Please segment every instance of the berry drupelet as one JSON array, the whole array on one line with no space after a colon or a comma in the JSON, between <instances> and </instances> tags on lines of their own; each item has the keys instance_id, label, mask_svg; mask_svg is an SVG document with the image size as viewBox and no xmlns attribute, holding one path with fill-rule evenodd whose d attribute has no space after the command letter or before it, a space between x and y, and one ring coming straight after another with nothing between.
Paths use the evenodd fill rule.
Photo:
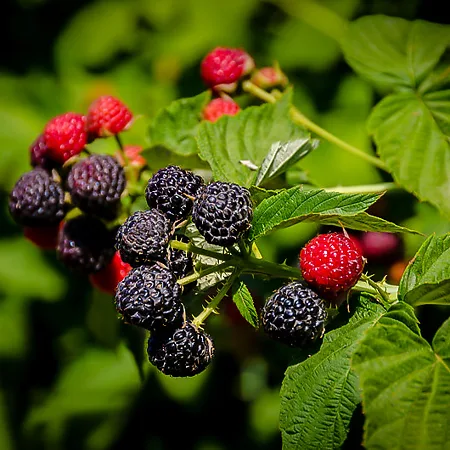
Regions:
<instances>
[{"instance_id":1,"label":"berry drupelet","mask_svg":"<svg viewBox=\"0 0 450 450\"><path fill-rule=\"evenodd\" d=\"M60 184L54 180L48 172L41 168L36 168L23 174L16 183L9 195L9 210L12 217L18 224L30 227L46 227L58 224L64 218L66 211L64 197L64 192Z\"/></svg>"},{"instance_id":2,"label":"berry drupelet","mask_svg":"<svg viewBox=\"0 0 450 450\"><path fill-rule=\"evenodd\" d=\"M249 191L245 188L236 184L218 181L208 184L195 201L192 214L192 219L198 230L204 237L208 243L226 247L233 245L238 241L244 232L250 228L253 215L253 209Z\"/></svg>"},{"instance_id":3,"label":"berry drupelet","mask_svg":"<svg viewBox=\"0 0 450 450\"><path fill-rule=\"evenodd\" d=\"M305 347L314 342L323 333L325 321L327 317L324 301L311 289L296 281L283 286L274 293L267 301L262 309L261 318L264 331L272 338L280 341L293 347Z\"/></svg>"},{"instance_id":4,"label":"berry drupelet","mask_svg":"<svg viewBox=\"0 0 450 450\"><path fill-rule=\"evenodd\" d=\"M66 266L70 269L81 273L88 274L95 273L106 267L111 261L115 253L114 246L114 235L105 225L101 220L91 216L79 215L65 222L59 231L57 247L57 256L62 262Z\"/></svg>"},{"instance_id":5,"label":"berry drupelet","mask_svg":"<svg viewBox=\"0 0 450 450\"><path fill-rule=\"evenodd\" d=\"M95 154L81 160L74 164L70 170L67 180L67 188L72 200L73 204L86 213L94 215L106 220L112 220L117 216L120 205L120 198L126 186L126 180L124 168L120 164L117 159L109 155L99 154Z\"/></svg>"},{"instance_id":6,"label":"berry drupelet","mask_svg":"<svg viewBox=\"0 0 450 450\"><path fill-rule=\"evenodd\" d=\"M171 221L165 215L156 209L152 209L144 211L137 211L127 218L123 224L119 227L116 237L116 249L118 250L123 261L134 267L144 264L148 264L155 261L165 261L168 255L168 243L173 234Z\"/></svg>"},{"instance_id":7,"label":"berry drupelet","mask_svg":"<svg viewBox=\"0 0 450 450\"><path fill-rule=\"evenodd\" d=\"M162 212L172 221L185 220L191 212L193 204L191 197L195 197L200 193L204 186L204 181L200 176L174 165L171 165L157 171L149 180L145 192L147 203L150 208L155 208Z\"/></svg>"},{"instance_id":8,"label":"berry drupelet","mask_svg":"<svg viewBox=\"0 0 450 450\"><path fill-rule=\"evenodd\" d=\"M154 264L150 266L144 265L132 269L118 284L115 294L115 305L117 310L128 324L142 327L153 332L160 332L180 326L184 318L184 307L180 299L182 291L181 286L177 283L176 278L171 271L158 264Z\"/></svg>"},{"instance_id":9,"label":"berry drupelet","mask_svg":"<svg viewBox=\"0 0 450 450\"><path fill-rule=\"evenodd\" d=\"M190 322L186 321L182 326L169 333L153 333L149 339L147 350L149 361L163 373L175 377L189 377L200 373L205 370L211 361L214 355L214 346L211 337L204 332L198 329Z\"/></svg>"}]
</instances>

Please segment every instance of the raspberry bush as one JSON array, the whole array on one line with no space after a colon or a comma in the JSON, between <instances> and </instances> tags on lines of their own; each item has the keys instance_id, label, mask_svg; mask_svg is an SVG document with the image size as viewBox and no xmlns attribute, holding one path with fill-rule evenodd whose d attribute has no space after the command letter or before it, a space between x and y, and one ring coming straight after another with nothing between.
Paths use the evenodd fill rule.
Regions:
<instances>
[{"instance_id":1,"label":"raspberry bush","mask_svg":"<svg viewBox=\"0 0 450 450\"><path fill-rule=\"evenodd\" d=\"M117 392L102 399L131 415L128 423L114 431L119 447L144 426L136 417L144 401L157 398L152 383L155 378L175 399L181 383L207 397L201 382L229 369L220 358L229 353L242 363L241 388L250 404L258 401L258 383L249 388L249 380L264 380L266 392L270 392L270 375L259 376L260 366L281 380L273 390L276 395L277 428L283 449L443 449L448 447L450 387L450 217L449 85L448 53L450 34L448 26L425 21L370 14L352 21L338 41L353 79L373 86L380 98L368 115L366 138L374 148L355 146L313 121L300 103L302 92L278 61L270 65L242 47L217 46L205 51L195 66L199 92L177 98L148 115L112 92L91 93L84 109L63 111L42 118L41 127L25 149L28 168L10 183L7 205L8 219L27 241L61 270L64 275L94 294L86 305L71 305L63 314L75 322L78 315L88 314L89 338L116 352L112 363L100 350L86 350L88 365L77 368L76 355L59 382L62 393L71 376L94 366L122 380ZM28 417L25 428L32 430L46 421L46 409L66 407L50 399ZM419 212L407 221L385 211L390 202L416 204ZM80 337L73 331L61 331L57 345L70 347ZM64 448L62 437L47 429L49 442ZM333 181L349 178L350 182L328 183L322 174L325 165ZM161 415L172 421L173 411L161 406ZM371 183L358 183L358 166ZM92 411L101 414L105 407L92 401ZM160 395L159 405L170 405L169 395ZM435 313L430 326L421 323L430 313ZM97 448L95 433L86 448ZM432 217L424 228L417 218Z\"/></svg>"}]
</instances>

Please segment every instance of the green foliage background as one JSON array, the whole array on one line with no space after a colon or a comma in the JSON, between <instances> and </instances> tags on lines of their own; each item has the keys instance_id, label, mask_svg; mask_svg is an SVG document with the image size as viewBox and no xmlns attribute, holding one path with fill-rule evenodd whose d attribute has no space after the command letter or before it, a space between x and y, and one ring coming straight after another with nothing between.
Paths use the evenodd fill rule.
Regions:
<instances>
[{"instance_id":1,"label":"green foliage background","mask_svg":"<svg viewBox=\"0 0 450 450\"><path fill-rule=\"evenodd\" d=\"M135 359L145 358L141 334L117 320L111 298L93 290L87 280L66 272L51 252L40 251L23 238L21 231L10 219L7 209L7 194L19 176L29 169L28 147L50 117L68 111L84 112L92 100L105 92L120 97L139 117L131 130L123 135L124 143L148 147L147 128L160 109L177 98L193 96L205 91L199 75L199 62L208 51L219 45L244 47L261 67L277 60L295 87L293 102L314 121L357 147L370 151L371 145L367 131L368 115L382 95L350 70L338 44L348 21L371 13L443 23L444 5L424 0L374 1L353 0L289 1L228 0L106 1L10 0L6 5L2 41L8 49L0 62L0 179L1 213L0 252L0 449L123 449L135 442L138 448L157 450L179 448L202 450L247 449L278 449L282 446L279 428L280 388L286 367L303 357L300 351L286 348L272 342L239 318L231 300L224 302L221 315L212 318L209 330L216 340L217 355L211 368L193 379L171 379L146 366L146 373L139 373ZM309 154L301 164L310 179L324 187L369 184L392 180L374 167L343 152L327 142L320 143L320 151ZM370 213L390 221L429 234L449 231L449 225L432 206L401 190L387 193ZM299 248L319 230L314 223L301 223L259 239L260 248L267 259L295 264ZM424 338L435 334L441 306L418 310ZM352 417L352 430L343 448L359 449L362 432L362 416L360 410ZM263 284L250 279L248 283L258 308L278 282ZM404 259L412 258L426 236L404 235ZM183 165L184 156L156 154L150 164L155 169L174 161ZM97 151L115 152L115 142L105 140L95 143ZM372 265L368 269L380 276L385 275L389 267Z\"/></svg>"}]
</instances>

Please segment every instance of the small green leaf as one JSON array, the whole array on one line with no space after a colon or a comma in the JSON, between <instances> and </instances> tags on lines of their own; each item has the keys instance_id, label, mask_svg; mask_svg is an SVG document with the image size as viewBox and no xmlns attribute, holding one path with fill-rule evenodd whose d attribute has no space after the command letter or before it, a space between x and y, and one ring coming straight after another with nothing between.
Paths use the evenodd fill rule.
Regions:
<instances>
[{"instance_id":1,"label":"small green leaf","mask_svg":"<svg viewBox=\"0 0 450 450\"><path fill-rule=\"evenodd\" d=\"M450 191L450 177L448 176L450 163L450 89L439 92L426 93L421 97L415 92L405 92L393 94L386 97L375 107L369 119L368 130L373 137L377 146L378 153L391 172L395 181L423 201L428 201L450 218L450 204L448 200Z\"/></svg>"},{"instance_id":2,"label":"small green leaf","mask_svg":"<svg viewBox=\"0 0 450 450\"><path fill-rule=\"evenodd\" d=\"M406 269L402 277L399 287L399 298L414 306L429 304L433 304L450 305L450 232L445 235L441 236L430 235L425 241L419 249L413 260Z\"/></svg>"},{"instance_id":3,"label":"small green leaf","mask_svg":"<svg viewBox=\"0 0 450 450\"><path fill-rule=\"evenodd\" d=\"M381 316L384 311L382 307L366 298L361 297L355 311L348 324L327 333L320 351L304 361L288 368L281 389L281 402L280 423L284 450L298 449L325 450L339 449L345 440L353 413L360 400L357 377L350 369L350 360L360 341Z\"/></svg>"},{"instance_id":4,"label":"small green leaf","mask_svg":"<svg viewBox=\"0 0 450 450\"><path fill-rule=\"evenodd\" d=\"M275 142L271 147L269 152L266 157L265 157L257 174L255 185L258 186L264 182L286 171L289 167L297 162L304 157L318 146L320 142L316 139L304 138L286 142Z\"/></svg>"},{"instance_id":5,"label":"small green leaf","mask_svg":"<svg viewBox=\"0 0 450 450\"><path fill-rule=\"evenodd\" d=\"M255 307L251 294L247 287L243 282L239 282L239 284L233 286L233 301L241 314L253 327L257 328L259 325L258 314Z\"/></svg>"},{"instance_id":6,"label":"small green leaf","mask_svg":"<svg viewBox=\"0 0 450 450\"><path fill-rule=\"evenodd\" d=\"M255 177L255 172L251 167L259 168L275 142L287 142L299 139L306 139L310 136L306 130L294 124L290 118L291 97L293 92L289 91L280 100L273 104L266 104L259 106L249 106L234 116L224 116L214 123L205 121L199 126L197 139L200 157L209 163L213 172L214 179L224 181L234 182L243 186L250 186Z\"/></svg>"},{"instance_id":7,"label":"small green leaf","mask_svg":"<svg viewBox=\"0 0 450 450\"><path fill-rule=\"evenodd\" d=\"M203 107L207 104L210 99L211 95L210 91L206 91L196 96L175 100L168 106L160 111L156 116L149 128L149 137L151 146L161 146L165 147L176 154L184 156L189 156L197 153L197 145L195 139L197 133L197 129L201 120L201 114Z\"/></svg>"},{"instance_id":8,"label":"small green leaf","mask_svg":"<svg viewBox=\"0 0 450 450\"><path fill-rule=\"evenodd\" d=\"M416 87L436 65L450 43L450 26L420 20L410 21L400 18L381 15L372 15L359 18L351 23L342 44L345 58L351 67L360 75L384 90L396 88Z\"/></svg>"},{"instance_id":9,"label":"small green leaf","mask_svg":"<svg viewBox=\"0 0 450 450\"><path fill-rule=\"evenodd\" d=\"M263 200L279 193L279 190L269 190L259 187L255 186L251 186L249 190L250 190L252 200L254 205L257 205L263 201Z\"/></svg>"},{"instance_id":10,"label":"small green leaf","mask_svg":"<svg viewBox=\"0 0 450 450\"><path fill-rule=\"evenodd\" d=\"M448 411L450 400L450 319L438 330L431 346L420 334L413 308L405 303L401 302L393 306L388 313L379 319L375 327L369 330L358 346L352 360L352 367L359 376L362 392L365 421L364 448L371 450L441 450L449 448L448 432L450 425L450 415Z\"/></svg>"},{"instance_id":11,"label":"small green leaf","mask_svg":"<svg viewBox=\"0 0 450 450\"><path fill-rule=\"evenodd\" d=\"M249 239L254 240L276 229L288 227L303 221L312 221L327 225L342 226L352 229L367 231L411 232L412 231L363 212L381 197L382 193L372 194L345 194L319 189L311 189L305 190L297 186L288 190L283 191L264 200L255 208Z\"/></svg>"}]
</instances>

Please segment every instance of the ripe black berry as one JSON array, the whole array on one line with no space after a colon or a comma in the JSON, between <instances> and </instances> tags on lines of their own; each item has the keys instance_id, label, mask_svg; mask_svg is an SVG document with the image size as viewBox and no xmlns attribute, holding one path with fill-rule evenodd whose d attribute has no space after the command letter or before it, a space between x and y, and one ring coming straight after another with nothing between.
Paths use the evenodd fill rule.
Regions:
<instances>
[{"instance_id":1,"label":"ripe black berry","mask_svg":"<svg viewBox=\"0 0 450 450\"><path fill-rule=\"evenodd\" d=\"M127 323L145 328L151 331L159 331L170 329L181 325L184 317L184 308L180 298L182 289L171 272L158 264L149 266L143 265L131 270L123 280L118 283L115 295L115 307Z\"/></svg>"},{"instance_id":2,"label":"ripe black berry","mask_svg":"<svg viewBox=\"0 0 450 450\"><path fill-rule=\"evenodd\" d=\"M57 256L68 268L87 274L94 273L106 267L111 261L115 253L114 244L114 237L101 220L90 216L80 215L64 223L59 232L57 246Z\"/></svg>"},{"instance_id":3,"label":"ripe black berry","mask_svg":"<svg viewBox=\"0 0 450 450\"><path fill-rule=\"evenodd\" d=\"M311 343L323 333L325 321L327 317L324 301L313 291L299 282L292 282L277 290L267 301L262 310L261 318L264 331L271 337L287 344L293 347L301 347L306 346Z\"/></svg>"},{"instance_id":4,"label":"ripe black berry","mask_svg":"<svg viewBox=\"0 0 450 450\"><path fill-rule=\"evenodd\" d=\"M176 166L168 166L157 171L148 182L145 193L147 202L150 208L155 208L164 213L170 220L174 221L186 219L191 212L193 203L189 197L196 197L205 184L200 176Z\"/></svg>"},{"instance_id":5,"label":"ripe black berry","mask_svg":"<svg viewBox=\"0 0 450 450\"><path fill-rule=\"evenodd\" d=\"M230 246L236 243L244 232L250 228L253 215L252 204L249 191L245 188L236 184L218 181L213 182L206 186L194 203L192 218L198 230L204 237L208 243L224 246Z\"/></svg>"},{"instance_id":6,"label":"ripe black berry","mask_svg":"<svg viewBox=\"0 0 450 450\"><path fill-rule=\"evenodd\" d=\"M67 179L67 188L71 195L72 202L84 212L95 215L107 220L111 220L116 217L120 204L120 197L125 188L126 182L125 173L123 168L117 160L117 159L109 155L105 155L95 154L83 159L72 166Z\"/></svg>"},{"instance_id":7,"label":"ripe black berry","mask_svg":"<svg viewBox=\"0 0 450 450\"><path fill-rule=\"evenodd\" d=\"M155 209L151 209L144 211L138 211L131 215L127 219L118 229L116 239L116 249L118 250L123 261L134 267L144 264L148 264L155 261L165 261L168 253L168 243L173 233L171 223L167 217L162 213Z\"/></svg>"},{"instance_id":8,"label":"ripe black berry","mask_svg":"<svg viewBox=\"0 0 450 450\"><path fill-rule=\"evenodd\" d=\"M50 174L42 168L35 168L21 176L11 191L9 198L9 210L12 217L18 224L31 227L41 227L54 225L60 222L64 218L65 214L64 193L60 184L53 180Z\"/></svg>"},{"instance_id":9,"label":"ripe black berry","mask_svg":"<svg viewBox=\"0 0 450 450\"><path fill-rule=\"evenodd\" d=\"M165 374L175 377L186 377L193 376L205 370L211 361L214 354L214 346L211 337L202 331L197 329L191 322L187 321L182 326L171 333L155 333L149 338L147 350L149 361Z\"/></svg>"}]
</instances>

